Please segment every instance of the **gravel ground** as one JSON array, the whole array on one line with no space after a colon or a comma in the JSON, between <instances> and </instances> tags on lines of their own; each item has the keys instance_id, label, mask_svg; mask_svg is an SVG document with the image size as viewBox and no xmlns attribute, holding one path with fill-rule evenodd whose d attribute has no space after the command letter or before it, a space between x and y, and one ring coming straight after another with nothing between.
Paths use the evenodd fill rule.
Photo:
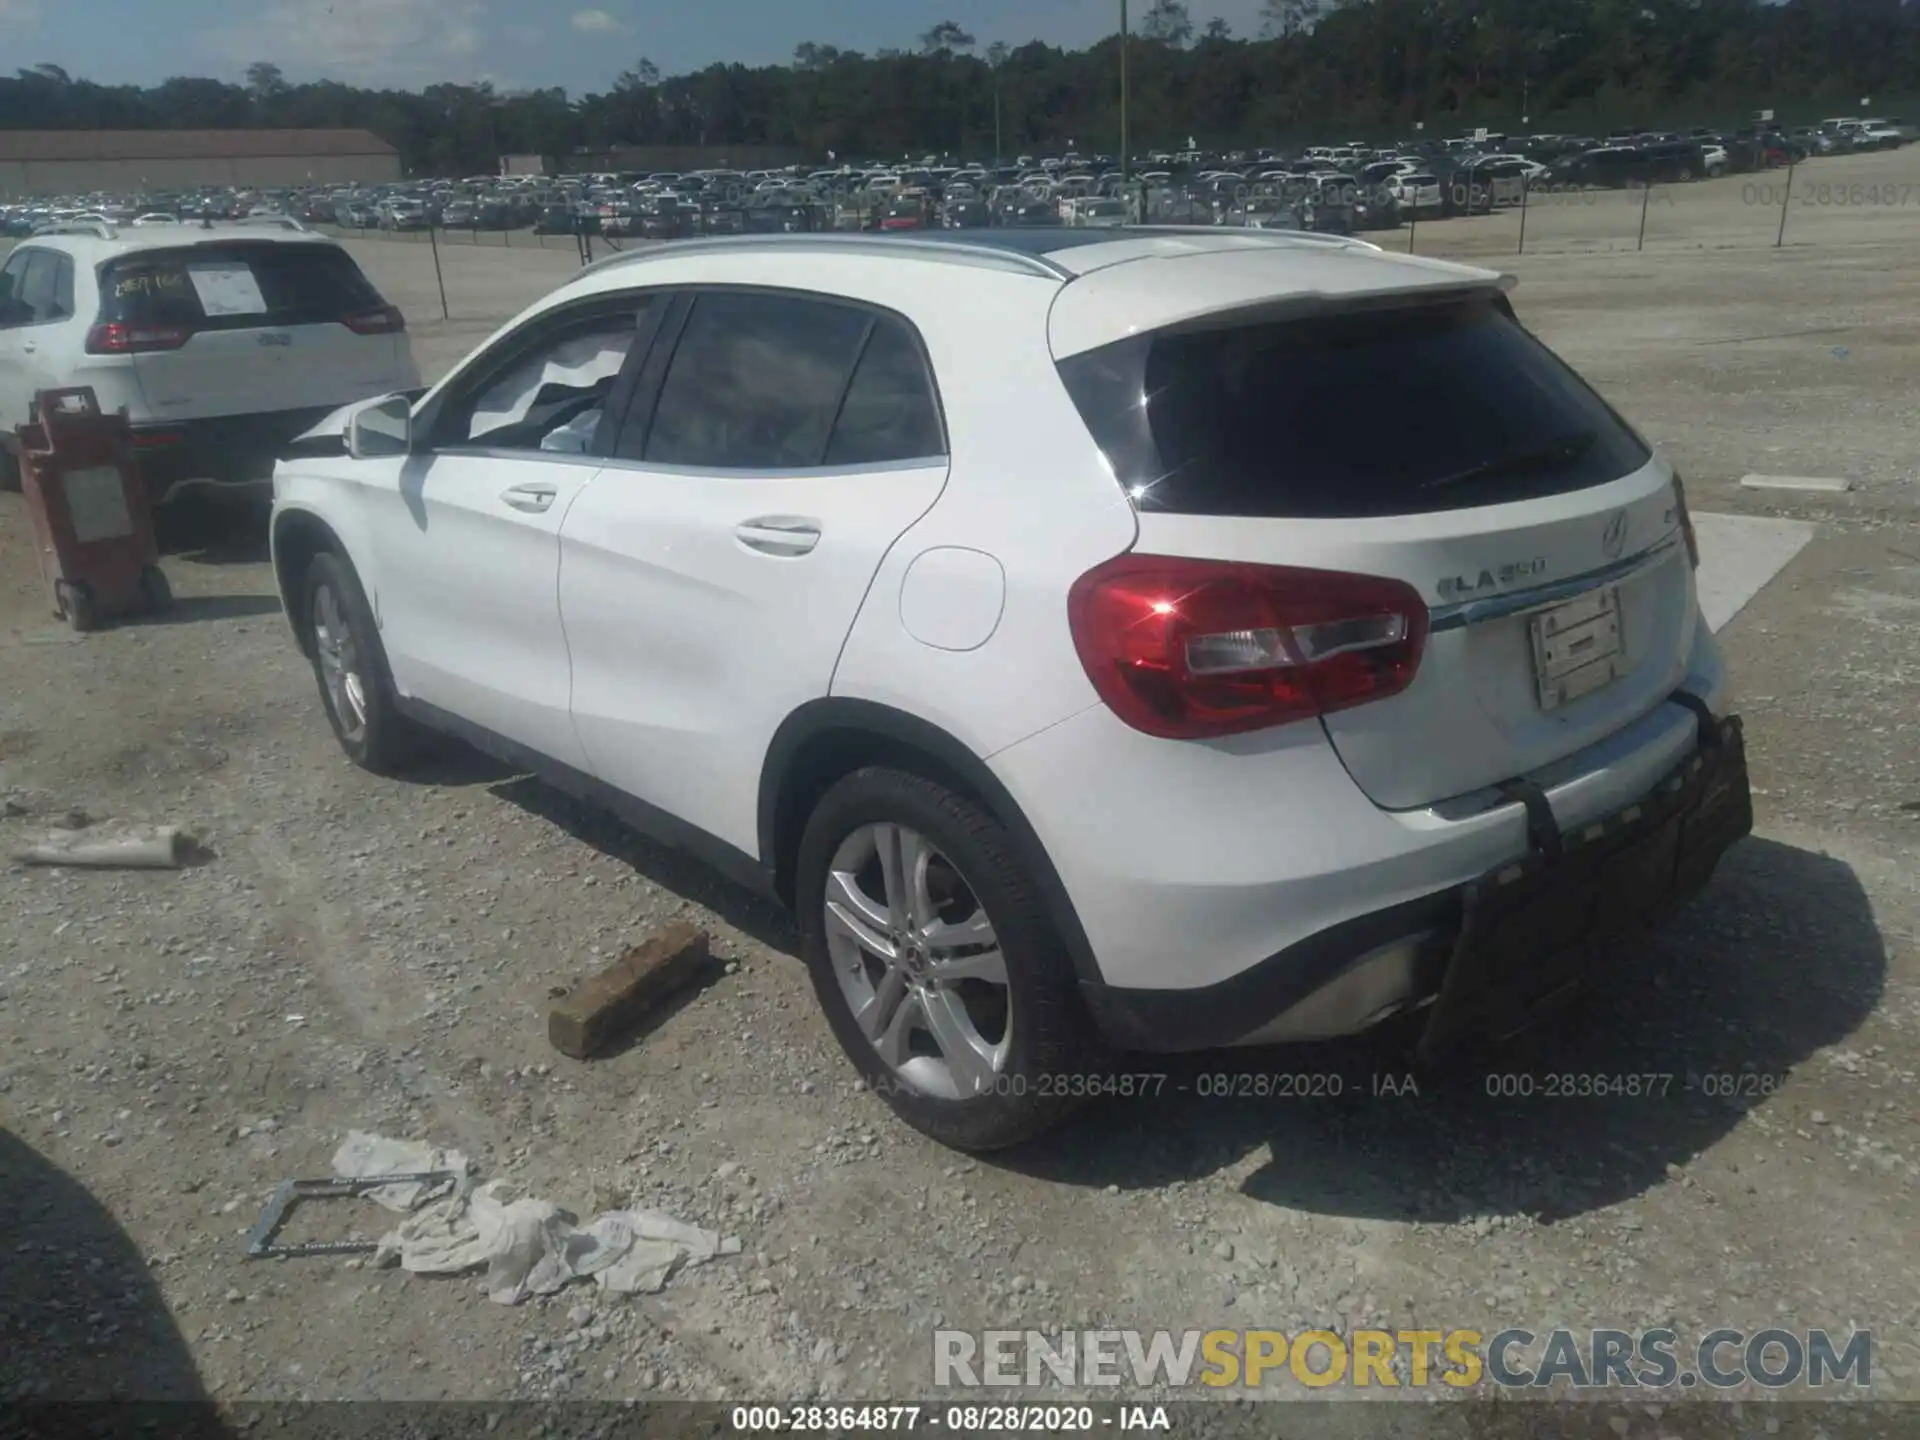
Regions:
<instances>
[{"instance_id":1,"label":"gravel ground","mask_svg":"<svg viewBox=\"0 0 1920 1440\"><path fill-rule=\"evenodd\" d=\"M77 639L51 621L34 576L19 497L0 495L0 848L66 820L179 822L204 839L212 858L176 873L0 869L0 1397L197 1396L225 1399L906 1398L929 1393L934 1327L1587 1328L1872 1327L1876 1397L1920 1398L1916 954L1920 820L1920 525L1911 458L1915 211L1796 209L1785 249L1739 243L1759 217L1731 180L1682 192L1646 254L1603 248L1612 212L1554 211L1537 253L1511 259L1520 313L1682 462L1697 508L1814 519L1817 539L1723 631L1748 723L1759 824L1702 898L1609 976L1568 1022L1398 1096L1375 1091L1405 1068L1391 1036L1323 1048L1130 1064L1168 1077L1157 1100L1101 1101L1075 1126L1015 1155L968 1161L919 1138L855 1083L817 1012L782 916L536 783L459 752L403 782L363 775L339 756L256 549L225 545L169 556L178 613ZM434 1140L579 1212L641 1203L743 1239L744 1252L677 1277L662 1295L609 1303L583 1287L512 1310L489 1303L476 1280L410 1278L347 1259L246 1262L242 1237L277 1180L320 1174L348 1128ZM706 926L723 970L613 1058L576 1065L544 1044L549 995L671 916ZM568 251L443 251L453 321L416 320L416 347L433 375L573 267ZM356 241L369 272L411 318L439 312L425 246ZM1200 1099L1202 1075L1337 1074L1342 1094L1310 1101ZM1550 1074L1671 1075L1657 1098L1543 1099ZM1794 503L1737 488L1747 471L1850 475L1855 492ZM1420 229L1420 250L1493 253L1516 216ZM317 1234L370 1233L383 1212L345 1201L298 1224ZM1826 163L1891 180L1920 163L1895 156ZM1529 1076L1533 1096L1490 1097L1499 1075Z\"/></svg>"}]
</instances>

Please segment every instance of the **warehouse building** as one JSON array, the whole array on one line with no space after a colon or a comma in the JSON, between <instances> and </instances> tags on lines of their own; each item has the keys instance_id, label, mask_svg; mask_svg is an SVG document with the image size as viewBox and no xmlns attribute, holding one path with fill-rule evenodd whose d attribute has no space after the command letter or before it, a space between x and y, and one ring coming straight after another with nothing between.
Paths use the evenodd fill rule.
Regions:
<instances>
[{"instance_id":1,"label":"warehouse building","mask_svg":"<svg viewBox=\"0 0 1920 1440\"><path fill-rule=\"evenodd\" d=\"M165 191L230 186L248 187L387 182L401 179L400 157L394 147L367 131L354 129L67 131L0 131L0 198L16 199L107 192Z\"/></svg>"}]
</instances>

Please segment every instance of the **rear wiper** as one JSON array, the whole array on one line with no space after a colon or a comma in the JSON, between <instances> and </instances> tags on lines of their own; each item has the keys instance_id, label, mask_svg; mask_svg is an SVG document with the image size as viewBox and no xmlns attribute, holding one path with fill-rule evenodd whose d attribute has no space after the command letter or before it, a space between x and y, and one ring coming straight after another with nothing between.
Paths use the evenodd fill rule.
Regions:
<instances>
[{"instance_id":1,"label":"rear wiper","mask_svg":"<svg viewBox=\"0 0 1920 1440\"><path fill-rule=\"evenodd\" d=\"M1420 489L1441 489L1479 481L1562 472L1578 460L1596 441L1597 433L1590 429L1569 434L1535 450L1499 457L1442 477L1422 483Z\"/></svg>"}]
</instances>

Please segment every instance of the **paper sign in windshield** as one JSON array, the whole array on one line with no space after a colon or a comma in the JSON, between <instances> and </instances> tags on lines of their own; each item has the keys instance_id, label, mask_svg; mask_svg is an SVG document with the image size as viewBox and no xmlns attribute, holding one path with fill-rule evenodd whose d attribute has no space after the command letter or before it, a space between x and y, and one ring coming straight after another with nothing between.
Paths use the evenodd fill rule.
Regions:
<instances>
[{"instance_id":1,"label":"paper sign in windshield","mask_svg":"<svg viewBox=\"0 0 1920 1440\"><path fill-rule=\"evenodd\" d=\"M194 265L189 270L189 276L207 317L263 314L269 309L250 266L243 263Z\"/></svg>"}]
</instances>

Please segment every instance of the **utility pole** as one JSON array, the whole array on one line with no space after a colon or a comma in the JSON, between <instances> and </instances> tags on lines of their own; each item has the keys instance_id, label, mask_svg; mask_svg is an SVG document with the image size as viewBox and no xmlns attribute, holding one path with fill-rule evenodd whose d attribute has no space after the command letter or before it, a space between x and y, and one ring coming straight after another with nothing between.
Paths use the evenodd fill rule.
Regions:
<instances>
[{"instance_id":1,"label":"utility pole","mask_svg":"<svg viewBox=\"0 0 1920 1440\"><path fill-rule=\"evenodd\" d=\"M1119 164L1122 184L1127 180L1129 173L1129 133L1128 58L1129 42L1128 19L1128 0L1120 0L1119 12L1120 24L1120 143Z\"/></svg>"}]
</instances>

